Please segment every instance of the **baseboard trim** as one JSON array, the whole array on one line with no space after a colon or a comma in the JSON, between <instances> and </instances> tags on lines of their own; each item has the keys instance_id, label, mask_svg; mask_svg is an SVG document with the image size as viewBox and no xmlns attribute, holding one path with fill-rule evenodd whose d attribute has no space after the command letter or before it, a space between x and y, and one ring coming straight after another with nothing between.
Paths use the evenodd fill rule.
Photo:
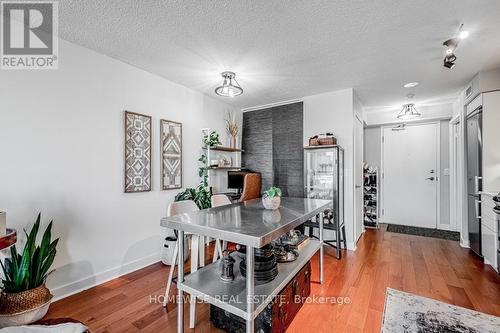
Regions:
<instances>
[{"instance_id":1,"label":"baseboard trim","mask_svg":"<svg viewBox=\"0 0 500 333\"><path fill-rule=\"evenodd\" d=\"M347 250L354 251L356 251L357 248L356 243L352 242L346 242L346 244Z\"/></svg>"},{"instance_id":2,"label":"baseboard trim","mask_svg":"<svg viewBox=\"0 0 500 333\"><path fill-rule=\"evenodd\" d=\"M460 241L460 246L464 248L470 248L470 244L469 241L466 241L461 238Z\"/></svg>"},{"instance_id":3,"label":"baseboard trim","mask_svg":"<svg viewBox=\"0 0 500 333\"><path fill-rule=\"evenodd\" d=\"M54 296L52 301L56 301L67 297L98 285L140 269L160 261L160 252L158 252L153 254L107 270L58 287L51 288L51 292Z\"/></svg>"}]
</instances>

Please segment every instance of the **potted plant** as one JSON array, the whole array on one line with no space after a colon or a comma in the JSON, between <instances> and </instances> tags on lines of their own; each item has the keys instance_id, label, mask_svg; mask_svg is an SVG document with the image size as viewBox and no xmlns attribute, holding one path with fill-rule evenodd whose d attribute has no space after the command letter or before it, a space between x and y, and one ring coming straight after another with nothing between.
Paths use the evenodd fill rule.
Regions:
<instances>
[{"instance_id":1,"label":"potted plant","mask_svg":"<svg viewBox=\"0 0 500 333\"><path fill-rule=\"evenodd\" d=\"M187 188L181 192L176 195L174 201L191 200L195 202L197 206L201 209L210 208L211 206L211 194L208 188L201 184L194 188Z\"/></svg>"},{"instance_id":2,"label":"potted plant","mask_svg":"<svg viewBox=\"0 0 500 333\"><path fill-rule=\"evenodd\" d=\"M275 210L280 207L281 199L281 193L282 195L281 189L278 188L273 186L264 192L262 202L265 208L266 209L271 210Z\"/></svg>"},{"instance_id":3,"label":"potted plant","mask_svg":"<svg viewBox=\"0 0 500 333\"><path fill-rule=\"evenodd\" d=\"M10 248L11 254L11 258L7 258L2 262L0 261L4 276L2 280L3 284L1 288L2 290L0 297L0 327L12 326L28 324L36 321L40 319L47 313L52 296L49 290L45 285L47 276L51 273L49 270L54 260L56 253L56 248L59 238L52 241L51 236L52 220L43 233L42 239L40 244L36 246L36 240L40 224L41 215L39 213L37 219L29 234L25 232L27 239L23 250L21 254L18 253L15 244Z\"/></svg>"}]
</instances>

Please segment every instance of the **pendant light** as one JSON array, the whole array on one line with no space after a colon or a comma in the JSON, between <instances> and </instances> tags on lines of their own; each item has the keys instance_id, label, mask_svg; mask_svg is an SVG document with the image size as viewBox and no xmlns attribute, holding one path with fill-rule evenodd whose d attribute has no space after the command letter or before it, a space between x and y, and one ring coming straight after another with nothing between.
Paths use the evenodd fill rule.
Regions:
<instances>
[{"instance_id":1,"label":"pendant light","mask_svg":"<svg viewBox=\"0 0 500 333\"><path fill-rule=\"evenodd\" d=\"M414 95L415 94L408 94L407 96L409 103L403 105L402 109L397 116L398 119L404 120L408 120L415 119L421 117L422 114L416 110L415 105L416 104L409 102L413 99Z\"/></svg>"},{"instance_id":2,"label":"pendant light","mask_svg":"<svg viewBox=\"0 0 500 333\"><path fill-rule=\"evenodd\" d=\"M238 83L235 78L236 74L234 72L226 71L221 73L222 79L223 77L223 82L221 86L220 86L215 89L215 93L220 96L229 97L234 97L242 94L243 90Z\"/></svg>"}]
</instances>

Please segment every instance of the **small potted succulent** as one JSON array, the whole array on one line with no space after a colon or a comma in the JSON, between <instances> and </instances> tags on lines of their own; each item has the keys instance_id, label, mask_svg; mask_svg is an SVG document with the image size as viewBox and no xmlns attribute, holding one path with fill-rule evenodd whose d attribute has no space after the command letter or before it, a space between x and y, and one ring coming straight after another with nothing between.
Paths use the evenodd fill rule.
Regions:
<instances>
[{"instance_id":1,"label":"small potted succulent","mask_svg":"<svg viewBox=\"0 0 500 333\"><path fill-rule=\"evenodd\" d=\"M264 193L262 201L263 204L265 209L271 210L275 210L279 208L281 201L281 193L282 195L281 189L273 186L264 192Z\"/></svg>"},{"instance_id":2,"label":"small potted succulent","mask_svg":"<svg viewBox=\"0 0 500 333\"><path fill-rule=\"evenodd\" d=\"M43 234L41 242L38 246L36 240L40 224L40 213L35 223L29 233L26 233L27 239L22 253L18 253L15 244L10 248L11 256L0 263L4 276L2 280L3 285L0 297L0 327L14 326L28 324L40 319L47 313L52 296L45 284L47 276L52 272L49 271L56 255L56 248L59 239L52 240L51 234L52 222L49 223Z\"/></svg>"}]
</instances>

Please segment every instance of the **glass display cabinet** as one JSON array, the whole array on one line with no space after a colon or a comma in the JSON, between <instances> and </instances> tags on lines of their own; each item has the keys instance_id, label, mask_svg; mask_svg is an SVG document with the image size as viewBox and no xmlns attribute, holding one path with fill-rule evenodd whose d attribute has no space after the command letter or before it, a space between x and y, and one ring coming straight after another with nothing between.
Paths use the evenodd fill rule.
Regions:
<instances>
[{"instance_id":1,"label":"glass display cabinet","mask_svg":"<svg viewBox=\"0 0 500 333\"><path fill-rule=\"evenodd\" d=\"M344 220L344 151L341 146L335 145L323 146L308 146L304 148L304 165L305 197L313 199L323 199L332 200L332 207L324 211L323 218L325 232L332 231L335 239L329 239L323 241L327 244L336 249L337 258L341 259L341 243L346 247L345 229ZM309 236L317 238L314 231L320 224L314 218L304 224L309 230ZM326 233L328 238L330 233Z\"/></svg>"}]
</instances>

